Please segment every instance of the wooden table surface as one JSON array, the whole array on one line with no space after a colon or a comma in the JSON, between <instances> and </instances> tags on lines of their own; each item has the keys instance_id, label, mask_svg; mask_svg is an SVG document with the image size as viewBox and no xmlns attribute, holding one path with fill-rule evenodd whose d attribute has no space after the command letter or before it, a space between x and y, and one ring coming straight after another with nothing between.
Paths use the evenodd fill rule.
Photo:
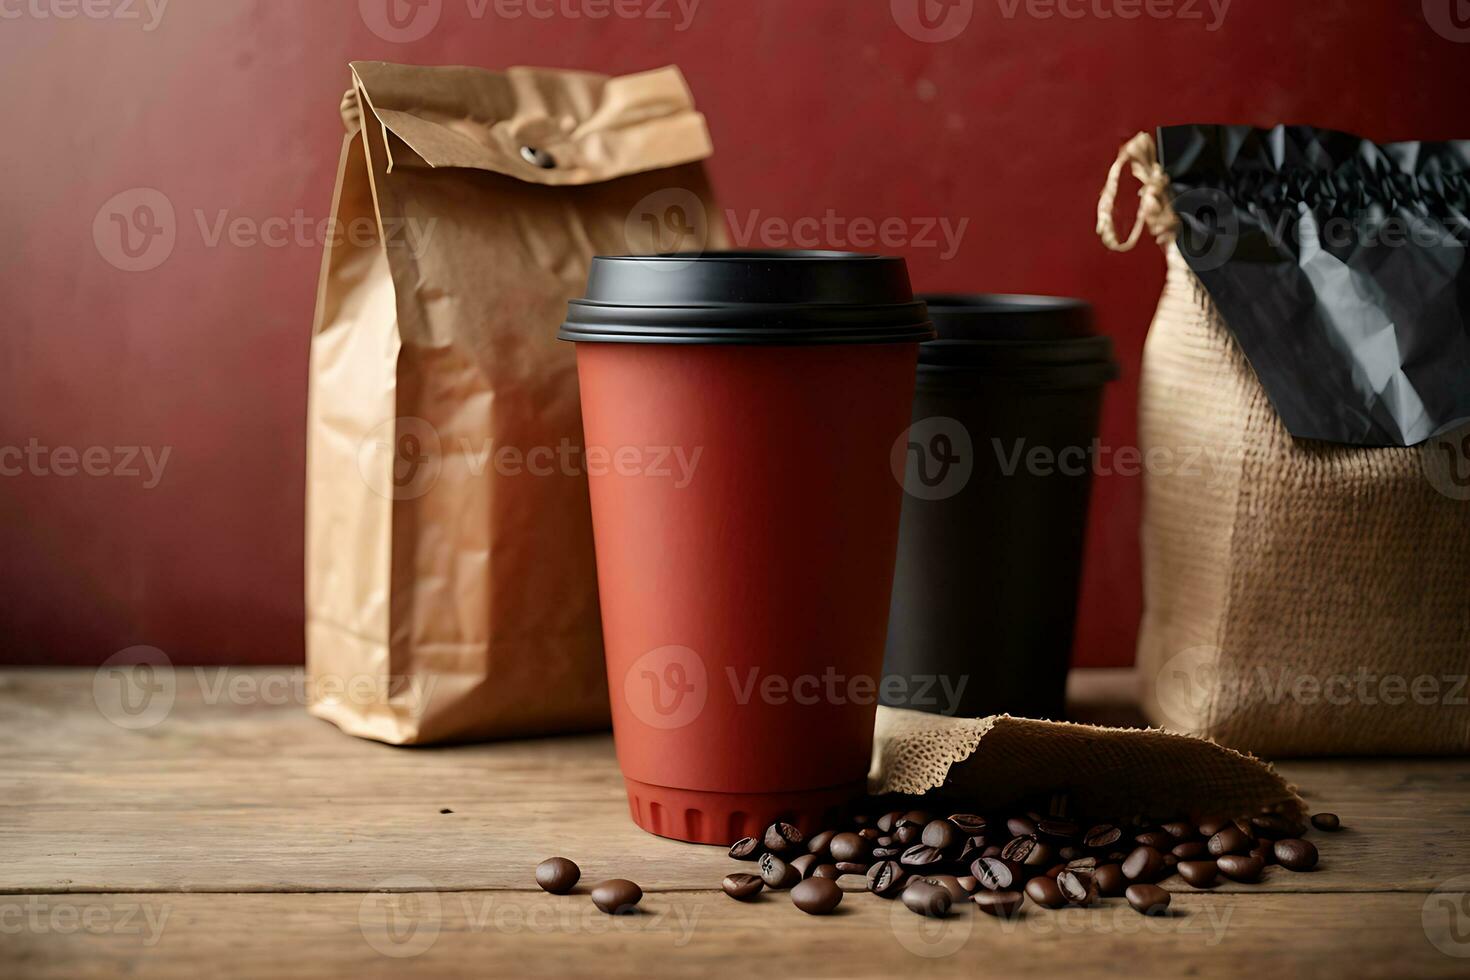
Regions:
<instances>
[{"instance_id":1,"label":"wooden table surface","mask_svg":"<svg viewBox=\"0 0 1470 980\"><path fill-rule=\"evenodd\" d=\"M783 894L737 904L718 891L719 879L735 866L721 850L654 839L631 824L609 737L592 736L434 749L396 749L347 737L305 713L298 670L177 671L173 698L129 716L107 692L98 702L91 671L0 671L0 977L435 976L1036 976L1470 976L1470 760L1288 761L1277 766L1318 809L1339 812L1348 830L1316 836L1323 864L1309 875L1270 869L1262 884L1193 891L1173 878L1173 915L1147 920L1119 901L1053 913L1030 906L1019 922L1005 923L966 907L944 921L922 920L895 902L848 894L838 914L819 920L798 913ZM607 876L631 876L646 889L641 915L611 918L594 911L585 893L553 897L534 888L532 868L552 853L579 861L585 886ZM1073 714L1115 721L1122 712L1116 675L1080 675Z\"/></svg>"}]
</instances>

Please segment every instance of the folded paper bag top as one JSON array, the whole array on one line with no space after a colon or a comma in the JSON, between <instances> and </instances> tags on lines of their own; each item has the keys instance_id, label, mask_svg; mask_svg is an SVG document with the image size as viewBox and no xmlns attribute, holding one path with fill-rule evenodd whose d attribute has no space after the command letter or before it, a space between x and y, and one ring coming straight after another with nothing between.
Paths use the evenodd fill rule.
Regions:
<instances>
[{"instance_id":1,"label":"folded paper bag top","mask_svg":"<svg viewBox=\"0 0 1470 980\"><path fill-rule=\"evenodd\" d=\"M307 498L307 660L313 713L356 735L401 745L606 728L609 716L574 354L554 337L567 301L582 291L593 255L721 247L723 237L703 164L711 141L677 68L615 78L547 69L487 70L356 62L341 115L348 124L332 217L345 230L327 249L311 349ZM662 222L673 208L682 221Z\"/></svg>"},{"instance_id":2,"label":"folded paper bag top","mask_svg":"<svg viewBox=\"0 0 1470 980\"><path fill-rule=\"evenodd\" d=\"M1243 815L1268 810L1296 820L1306 811L1303 799L1270 766L1250 756L1199 737L1151 729L1119 728L1011 717L959 718L881 706L877 714L870 791L876 794L894 793L947 799L982 812L1000 810L1044 796L1065 792L1072 812L1082 814L1137 814L1159 818L1185 814L1195 817L1213 813Z\"/></svg>"}]
</instances>

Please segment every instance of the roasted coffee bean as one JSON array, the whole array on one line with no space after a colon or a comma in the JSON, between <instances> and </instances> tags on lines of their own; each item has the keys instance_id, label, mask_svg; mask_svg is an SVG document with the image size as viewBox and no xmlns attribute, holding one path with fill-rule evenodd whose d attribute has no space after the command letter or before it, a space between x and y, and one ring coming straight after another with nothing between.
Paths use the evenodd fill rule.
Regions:
<instances>
[{"instance_id":1,"label":"roasted coffee bean","mask_svg":"<svg viewBox=\"0 0 1470 980\"><path fill-rule=\"evenodd\" d=\"M821 858L815 854L810 853L797 856L787 863L798 872L803 879L809 877L822 862Z\"/></svg>"},{"instance_id":2,"label":"roasted coffee bean","mask_svg":"<svg viewBox=\"0 0 1470 980\"><path fill-rule=\"evenodd\" d=\"M1197 836L1197 829L1187 821L1172 821L1161 824L1161 829L1177 840L1181 841L1192 840Z\"/></svg>"},{"instance_id":3,"label":"roasted coffee bean","mask_svg":"<svg viewBox=\"0 0 1470 980\"><path fill-rule=\"evenodd\" d=\"M878 818L875 825L883 834L890 834L896 829L898 822L904 814L903 811L894 810L886 813Z\"/></svg>"},{"instance_id":4,"label":"roasted coffee bean","mask_svg":"<svg viewBox=\"0 0 1470 980\"><path fill-rule=\"evenodd\" d=\"M1083 843L1086 847L1099 850L1108 848L1120 841L1122 837L1122 830L1112 824L1099 824L1089 829L1083 837Z\"/></svg>"},{"instance_id":5,"label":"roasted coffee bean","mask_svg":"<svg viewBox=\"0 0 1470 980\"><path fill-rule=\"evenodd\" d=\"M988 844L987 837L983 834L968 837L959 848L959 862L966 865L982 855Z\"/></svg>"},{"instance_id":6,"label":"roasted coffee bean","mask_svg":"<svg viewBox=\"0 0 1470 980\"><path fill-rule=\"evenodd\" d=\"M868 891L881 897L894 897L901 891L908 875L896 861L886 860L874 864L869 870L866 877Z\"/></svg>"},{"instance_id":7,"label":"roasted coffee bean","mask_svg":"<svg viewBox=\"0 0 1470 980\"><path fill-rule=\"evenodd\" d=\"M869 853L870 843L855 833L846 832L835 835L830 842L828 850L834 862L845 862L862 860Z\"/></svg>"},{"instance_id":8,"label":"roasted coffee bean","mask_svg":"<svg viewBox=\"0 0 1470 980\"><path fill-rule=\"evenodd\" d=\"M725 893L735 900L745 901L753 898L763 889L764 881L757 875L745 873L737 873L726 876L722 882L722 887Z\"/></svg>"},{"instance_id":9,"label":"roasted coffee bean","mask_svg":"<svg viewBox=\"0 0 1470 980\"><path fill-rule=\"evenodd\" d=\"M842 872L838 870L837 865L830 863L824 863L815 867L809 877L820 877L834 880L841 876Z\"/></svg>"},{"instance_id":10,"label":"roasted coffee bean","mask_svg":"<svg viewBox=\"0 0 1470 980\"><path fill-rule=\"evenodd\" d=\"M770 825L766 830L761 842L768 851L780 855L795 851L806 842L804 836L798 828L792 824L781 822L777 822Z\"/></svg>"},{"instance_id":11,"label":"roasted coffee bean","mask_svg":"<svg viewBox=\"0 0 1470 980\"><path fill-rule=\"evenodd\" d=\"M1025 877L1019 864L997 857L979 858L972 864L971 871L982 887L992 890L1004 890L1019 886Z\"/></svg>"},{"instance_id":12,"label":"roasted coffee bean","mask_svg":"<svg viewBox=\"0 0 1470 980\"><path fill-rule=\"evenodd\" d=\"M914 869L924 869L940 863L944 860L943 852L935 848L922 844L916 844L906 849L900 857L900 862L905 868Z\"/></svg>"},{"instance_id":13,"label":"roasted coffee bean","mask_svg":"<svg viewBox=\"0 0 1470 980\"><path fill-rule=\"evenodd\" d=\"M816 856L824 861L829 855L829 847L837 832L830 830L824 830L807 839L806 846L808 853Z\"/></svg>"},{"instance_id":14,"label":"roasted coffee bean","mask_svg":"<svg viewBox=\"0 0 1470 980\"><path fill-rule=\"evenodd\" d=\"M1104 862L1107 863L1121 864L1128 856L1131 850L1125 849L1109 851L1104 857Z\"/></svg>"},{"instance_id":15,"label":"roasted coffee bean","mask_svg":"<svg viewBox=\"0 0 1470 980\"><path fill-rule=\"evenodd\" d=\"M1163 871L1163 855L1153 847L1139 846L1132 851L1121 865L1122 872L1127 879L1134 882L1154 883Z\"/></svg>"},{"instance_id":16,"label":"roasted coffee bean","mask_svg":"<svg viewBox=\"0 0 1470 980\"><path fill-rule=\"evenodd\" d=\"M925 825L921 837L922 844L941 850L945 850L951 847L957 840L958 834L953 824L944 819L936 819Z\"/></svg>"},{"instance_id":17,"label":"roasted coffee bean","mask_svg":"<svg viewBox=\"0 0 1470 980\"><path fill-rule=\"evenodd\" d=\"M553 894L567 894L576 885L580 877L580 869L575 863L565 857L553 857L539 863L534 874L537 884L544 890Z\"/></svg>"},{"instance_id":18,"label":"roasted coffee bean","mask_svg":"<svg viewBox=\"0 0 1470 980\"><path fill-rule=\"evenodd\" d=\"M841 891L845 893L852 892L867 892L866 874L841 874L837 879L829 879L835 881Z\"/></svg>"},{"instance_id":19,"label":"roasted coffee bean","mask_svg":"<svg viewBox=\"0 0 1470 980\"><path fill-rule=\"evenodd\" d=\"M610 879L595 885L591 891L591 900L598 909L607 914L624 914L632 912L642 897L642 889L635 883L625 879Z\"/></svg>"},{"instance_id":20,"label":"roasted coffee bean","mask_svg":"<svg viewBox=\"0 0 1470 980\"><path fill-rule=\"evenodd\" d=\"M1341 829L1340 818L1336 814L1328 812L1313 814L1310 821L1313 827L1325 832L1335 832Z\"/></svg>"},{"instance_id":21,"label":"roasted coffee bean","mask_svg":"<svg viewBox=\"0 0 1470 980\"><path fill-rule=\"evenodd\" d=\"M1028 835L1014 838L1002 847L1001 856L1007 860L1023 863L1038 847L1041 842L1034 836Z\"/></svg>"},{"instance_id":22,"label":"roasted coffee bean","mask_svg":"<svg viewBox=\"0 0 1470 980\"><path fill-rule=\"evenodd\" d=\"M1198 860L1208 855L1207 842L1199 840L1191 840L1176 844L1169 853L1181 861Z\"/></svg>"},{"instance_id":23,"label":"roasted coffee bean","mask_svg":"<svg viewBox=\"0 0 1470 980\"><path fill-rule=\"evenodd\" d=\"M902 815L897 821L896 826L901 827L906 825L915 826L921 829L930 822L931 818L927 812L919 810L913 810Z\"/></svg>"},{"instance_id":24,"label":"roasted coffee bean","mask_svg":"<svg viewBox=\"0 0 1470 980\"><path fill-rule=\"evenodd\" d=\"M1253 883L1259 879L1264 869L1264 862L1259 859L1243 855L1227 854L1219 857L1216 861L1219 873L1232 880L1243 883Z\"/></svg>"},{"instance_id":25,"label":"roasted coffee bean","mask_svg":"<svg viewBox=\"0 0 1470 980\"><path fill-rule=\"evenodd\" d=\"M1274 863L1275 858L1274 853L1274 849L1271 842L1256 842L1254 847L1248 852L1247 856L1262 861L1263 867Z\"/></svg>"},{"instance_id":26,"label":"roasted coffee bean","mask_svg":"<svg viewBox=\"0 0 1470 980\"><path fill-rule=\"evenodd\" d=\"M960 885L959 880L956 876L944 874L924 875L912 877L906 887L913 887L915 882L921 882L942 887L950 893L952 901L957 903L966 899L969 893Z\"/></svg>"},{"instance_id":27,"label":"roasted coffee bean","mask_svg":"<svg viewBox=\"0 0 1470 980\"><path fill-rule=\"evenodd\" d=\"M1171 853L1163 853L1162 858L1163 866L1165 870L1163 876L1166 876L1169 871L1176 867L1179 861L1177 857Z\"/></svg>"},{"instance_id":28,"label":"roasted coffee bean","mask_svg":"<svg viewBox=\"0 0 1470 980\"><path fill-rule=\"evenodd\" d=\"M942 917L949 912L953 900L949 891L942 887L924 882L914 882L905 887L901 896L903 903L909 910L918 914L933 917Z\"/></svg>"},{"instance_id":29,"label":"roasted coffee bean","mask_svg":"<svg viewBox=\"0 0 1470 980\"><path fill-rule=\"evenodd\" d=\"M1116 897L1122 894L1127 884L1127 879L1123 874L1120 865L1115 863L1101 865L1096 869L1093 876L1098 888L1099 894L1104 897Z\"/></svg>"},{"instance_id":30,"label":"roasted coffee bean","mask_svg":"<svg viewBox=\"0 0 1470 980\"><path fill-rule=\"evenodd\" d=\"M812 878L801 882L791 889L792 902L799 910L812 915L822 915L830 913L841 903L843 891L834 880L823 878Z\"/></svg>"},{"instance_id":31,"label":"roasted coffee bean","mask_svg":"<svg viewBox=\"0 0 1470 980\"><path fill-rule=\"evenodd\" d=\"M1096 856L1079 856L1071 859L1066 862L1065 867L1067 870L1092 872L1099 866L1099 862Z\"/></svg>"},{"instance_id":32,"label":"roasted coffee bean","mask_svg":"<svg viewBox=\"0 0 1470 980\"><path fill-rule=\"evenodd\" d=\"M1189 860L1180 862L1176 869L1180 877L1195 888L1208 888L1216 883L1219 868L1214 860Z\"/></svg>"},{"instance_id":33,"label":"roasted coffee bean","mask_svg":"<svg viewBox=\"0 0 1470 980\"><path fill-rule=\"evenodd\" d=\"M1037 830L1036 823L1028 817L1011 817L1006 822L1006 828L1011 837L1034 836Z\"/></svg>"},{"instance_id":34,"label":"roasted coffee bean","mask_svg":"<svg viewBox=\"0 0 1470 980\"><path fill-rule=\"evenodd\" d=\"M1056 878L1056 885L1071 904L1085 907L1094 903L1099 892L1092 873L1064 870Z\"/></svg>"},{"instance_id":35,"label":"roasted coffee bean","mask_svg":"<svg viewBox=\"0 0 1470 980\"><path fill-rule=\"evenodd\" d=\"M1056 878L1067 867L1065 863L1059 863L1046 870L1044 873L1046 877Z\"/></svg>"},{"instance_id":36,"label":"roasted coffee bean","mask_svg":"<svg viewBox=\"0 0 1470 980\"><path fill-rule=\"evenodd\" d=\"M1165 915L1171 900L1170 893L1157 885L1140 883L1131 885L1126 889L1125 896L1129 904L1138 912L1145 915Z\"/></svg>"},{"instance_id":37,"label":"roasted coffee bean","mask_svg":"<svg viewBox=\"0 0 1470 980\"><path fill-rule=\"evenodd\" d=\"M1075 841L1080 833L1078 825L1073 821L1057 818L1045 818L1037 822L1037 831L1039 835L1049 838L1058 843Z\"/></svg>"},{"instance_id":38,"label":"roasted coffee bean","mask_svg":"<svg viewBox=\"0 0 1470 980\"><path fill-rule=\"evenodd\" d=\"M1232 821L1223 817L1213 816L1202 819L1198 826L1198 831L1200 835L1207 838L1211 837L1222 830L1227 826L1231 825Z\"/></svg>"},{"instance_id":39,"label":"roasted coffee bean","mask_svg":"<svg viewBox=\"0 0 1470 980\"><path fill-rule=\"evenodd\" d=\"M751 837L746 837L739 840L729 848L729 857L738 860L753 861L758 858L762 850L760 842Z\"/></svg>"},{"instance_id":40,"label":"roasted coffee bean","mask_svg":"<svg viewBox=\"0 0 1470 980\"><path fill-rule=\"evenodd\" d=\"M902 855L904 848L893 846L874 847L870 855L873 859L882 860L894 859Z\"/></svg>"},{"instance_id":41,"label":"roasted coffee bean","mask_svg":"<svg viewBox=\"0 0 1470 980\"><path fill-rule=\"evenodd\" d=\"M1217 858L1228 854L1245 855L1254 847L1254 840L1232 824L1226 826L1210 837L1207 845L1209 854Z\"/></svg>"},{"instance_id":42,"label":"roasted coffee bean","mask_svg":"<svg viewBox=\"0 0 1470 980\"><path fill-rule=\"evenodd\" d=\"M1250 821L1254 836L1272 841L1290 838L1300 831L1296 825L1282 816L1275 814L1265 814L1252 817Z\"/></svg>"},{"instance_id":43,"label":"roasted coffee bean","mask_svg":"<svg viewBox=\"0 0 1470 980\"><path fill-rule=\"evenodd\" d=\"M875 847L888 847L894 845L894 838L890 835L881 835L872 841Z\"/></svg>"},{"instance_id":44,"label":"roasted coffee bean","mask_svg":"<svg viewBox=\"0 0 1470 980\"><path fill-rule=\"evenodd\" d=\"M1075 860L1084 855L1084 850L1080 847L1073 845L1068 845L1060 848L1057 853L1059 858L1064 861L1069 862Z\"/></svg>"},{"instance_id":45,"label":"roasted coffee bean","mask_svg":"<svg viewBox=\"0 0 1470 980\"><path fill-rule=\"evenodd\" d=\"M794 868L778 856L772 853L767 853L762 855L758 862L759 873L768 888L775 890L789 888L801 880L801 874Z\"/></svg>"},{"instance_id":46,"label":"roasted coffee bean","mask_svg":"<svg viewBox=\"0 0 1470 980\"><path fill-rule=\"evenodd\" d=\"M920 842L922 835L922 825L908 823L897 827L892 835L897 846L908 847Z\"/></svg>"},{"instance_id":47,"label":"roasted coffee bean","mask_svg":"<svg viewBox=\"0 0 1470 980\"><path fill-rule=\"evenodd\" d=\"M958 813L950 816L949 821L961 835L969 837L984 834L987 829L987 822L984 817L976 814Z\"/></svg>"},{"instance_id":48,"label":"roasted coffee bean","mask_svg":"<svg viewBox=\"0 0 1470 980\"><path fill-rule=\"evenodd\" d=\"M971 875L962 875L957 878L960 887L968 894L972 894L981 888L977 878Z\"/></svg>"},{"instance_id":49,"label":"roasted coffee bean","mask_svg":"<svg viewBox=\"0 0 1470 980\"><path fill-rule=\"evenodd\" d=\"M1042 876L1027 881L1024 889L1026 896L1041 907L1049 909L1057 909L1067 905L1067 899L1060 889L1056 881L1048 877Z\"/></svg>"},{"instance_id":50,"label":"roasted coffee bean","mask_svg":"<svg viewBox=\"0 0 1470 980\"><path fill-rule=\"evenodd\" d=\"M1175 842L1174 838L1166 832L1161 830L1151 830L1134 835L1134 840L1137 845L1150 847L1161 851L1166 851L1172 848Z\"/></svg>"},{"instance_id":51,"label":"roasted coffee bean","mask_svg":"<svg viewBox=\"0 0 1470 980\"><path fill-rule=\"evenodd\" d=\"M861 829L857 832L859 837L871 843L883 836L875 827L868 826Z\"/></svg>"},{"instance_id":52,"label":"roasted coffee bean","mask_svg":"<svg viewBox=\"0 0 1470 980\"><path fill-rule=\"evenodd\" d=\"M868 869L869 864L865 861L861 862L836 862L835 866L840 875L855 874L864 875Z\"/></svg>"},{"instance_id":53,"label":"roasted coffee bean","mask_svg":"<svg viewBox=\"0 0 1470 980\"><path fill-rule=\"evenodd\" d=\"M1010 919L1017 916L1024 903L1024 892L1007 890L994 892L984 891L974 895L971 900L984 912L995 917Z\"/></svg>"},{"instance_id":54,"label":"roasted coffee bean","mask_svg":"<svg viewBox=\"0 0 1470 980\"><path fill-rule=\"evenodd\" d=\"M1300 872L1312 870L1317 864L1319 856L1317 848L1312 843L1299 839L1289 838L1275 842L1274 854L1277 861L1284 867L1291 871Z\"/></svg>"},{"instance_id":55,"label":"roasted coffee bean","mask_svg":"<svg viewBox=\"0 0 1470 980\"><path fill-rule=\"evenodd\" d=\"M1002 851L1002 847L993 844L986 847L981 853L980 857L998 857Z\"/></svg>"}]
</instances>

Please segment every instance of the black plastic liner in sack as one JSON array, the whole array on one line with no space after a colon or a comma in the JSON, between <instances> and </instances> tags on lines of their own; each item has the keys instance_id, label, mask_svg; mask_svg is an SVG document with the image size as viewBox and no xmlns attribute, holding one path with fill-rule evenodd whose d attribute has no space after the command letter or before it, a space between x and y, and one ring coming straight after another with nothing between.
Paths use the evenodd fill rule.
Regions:
<instances>
[{"instance_id":1,"label":"black plastic liner in sack","mask_svg":"<svg viewBox=\"0 0 1470 980\"><path fill-rule=\"evenodd\" d=\"M1279 126L1269 130L1240 126L1192 125L1159 129L1159 161L1169 178L1170 201L1181 222L1180 250L1222 314L1292 436L1363 446L1412 446L1470 420L1470 141L1378 144L1350 134L1303 126Z\"/></svg>"}]
</instances>

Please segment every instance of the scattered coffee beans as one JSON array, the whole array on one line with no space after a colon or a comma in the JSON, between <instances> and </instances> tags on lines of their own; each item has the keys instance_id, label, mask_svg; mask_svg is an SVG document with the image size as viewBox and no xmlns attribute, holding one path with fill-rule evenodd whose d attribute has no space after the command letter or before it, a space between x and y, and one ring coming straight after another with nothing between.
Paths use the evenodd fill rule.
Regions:
<instances>
[{"instance_id":1,"label":"scattered coffee beans","mask_svg":"<svg viewBox=\"0 0 1470 980\"><path fill-rule=\"evenodd\" d=\"M1136 911L1146 915L1162 915L1166 913L1171 900L1170 894L1162 888L1153 884L1135 884L1128 887L1125 894L1126 900Z\"/></svg>"},{"instance_id":2,"label":"scattered coffee beans","mask_svg":"<svg viewBox=\"0 0 1470 980\"><path fill-rule=\"evenodd\" d=\"M836 882L830 879L813 877L797 884L791 890L792 903L802 911L812 915L824 915L830 913L840 904L843 892Z\"/></svg>"},{"instance_id":3,"label":"scattered coffee beans","mask_svg":"<svg viewBox=\"0 0 1470 980\"><path fill-rule=\"evenodd\" d=\"M607 914L624 914L632 912L642 897L642 889L635 883L625 879L610 879L595 885L591 891L592 902L601 911Z\"/></svg>"},{"instance_id":4,"label":"scattered coffee beans","mask_svg":"<svg viewBox=\"0 0 1470 980\"><path fill-rule=\"evenodd\" d=\"M735 873L725 877L722 882L722 888L727 895L737 900L747 901L755 897L762 890L764 883L759 876L747 873Z\"/></svg>"},{"instance_id":5,"label":"scattered coffee beans","mask_svg":"<svg viewBox=\"0 0 1470 980\"><path fill-rule=\"evenodd\" d=\"M538 885L547 892L554 894L565 894L571 891L580 878L580 869L575 863L564 857L552 857L540 863L536 868L535 877Z\"/></svg>"},{"instance_id":6,"label":"scattered coffee beans","mask_svg":"<svg viewBox=\"0 0 1470 980\"><path fill-rule=\"evenodd\" d=\"M1195 821L1140 815L1082 824L1070 819L1065 796L1043 801L1036 811L1003 816L961 813L938 819L920 810L893 810L805 836L793 823L773 822L758 838L746 837L729 848L731 859L756 862L757 874L731 873L721 886L734 899L748 901L767 889L791 889L793 905L812 915L831 913L845 892L867 892L883 898L900 897L907 908L923 916L944 916L967 898L989 916L1016 917L1027 900L1044 909L1095 905L1099 900L1122 897L1142 915L1167 915L1171 894L1156 883L1175 874L1193 888L1211 888L1220 877L1243 883L1256 883L1272 862L1294 871L1310 871L1318 862L1318 849L1303 838L1309 823L1271 811L1240 817L1208 816ZM614 878L593 888L593 902L605 912L628 911L642 896L633 882ZM538 885L559 894L572 889L580 875L574 863L555 857L537 867ZM1341 827L1335 814L1313 815L1309 826L1330 832Z\"/></svg>"}]
</instances>

